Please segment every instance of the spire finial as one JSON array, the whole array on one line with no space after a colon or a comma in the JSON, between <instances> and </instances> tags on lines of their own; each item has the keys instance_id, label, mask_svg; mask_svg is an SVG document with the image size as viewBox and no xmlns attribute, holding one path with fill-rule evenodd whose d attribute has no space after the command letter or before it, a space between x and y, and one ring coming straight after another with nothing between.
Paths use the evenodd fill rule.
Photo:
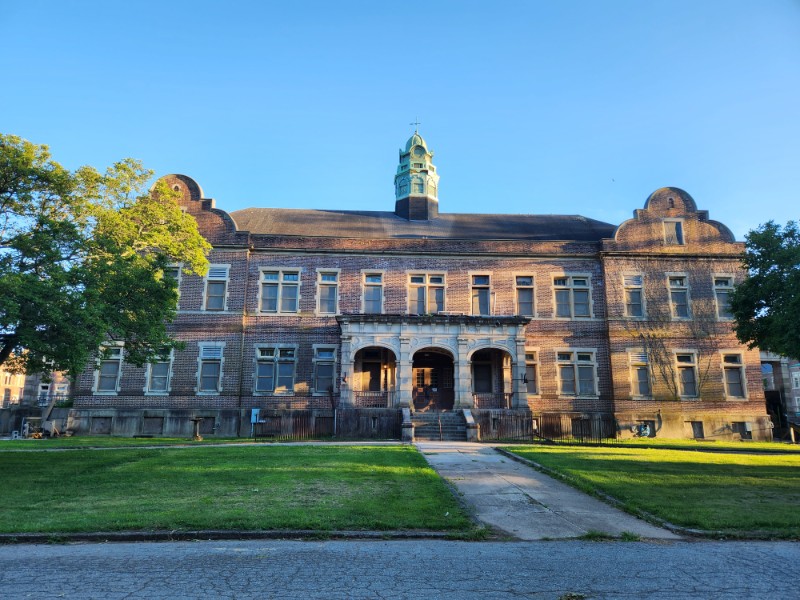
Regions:
<instances>
[{"instance_id":1,"label":"spire finial","mask_svg":"<svg viewBox=\"0 0 800 600\"><path fill-rule=\"evenodd\" d=\"M415 133L418 133L418 127L421 123L418 121L418 117L415 117L415 122L409 124L415 126Z\"/></svg>"}]
</instances>

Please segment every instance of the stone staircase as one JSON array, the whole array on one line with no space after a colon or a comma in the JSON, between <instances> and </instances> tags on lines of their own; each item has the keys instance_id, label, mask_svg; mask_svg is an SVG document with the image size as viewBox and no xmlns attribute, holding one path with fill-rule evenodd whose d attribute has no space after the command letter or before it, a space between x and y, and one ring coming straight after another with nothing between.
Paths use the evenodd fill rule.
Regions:
<instances>
[{"instance_id":1,"label":"stone staircase","mask_svg":"<svg viewBox=\"0 0 800 600\"><path fill-rule=\"evenodd\" d=\"M466 441L466 422L462 411L434 412L415 412L412 416L412 421L414 425L414 434L415 440L422 441Z\"/></svg>"}]
</instances>

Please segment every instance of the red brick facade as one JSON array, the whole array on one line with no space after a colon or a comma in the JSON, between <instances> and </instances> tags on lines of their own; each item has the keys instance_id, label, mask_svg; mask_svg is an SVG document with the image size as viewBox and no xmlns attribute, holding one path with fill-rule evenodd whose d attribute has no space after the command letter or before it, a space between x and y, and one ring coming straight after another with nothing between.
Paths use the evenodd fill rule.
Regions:
<instances>
[{"instance_id":1,"label":"red brick facade","mask_svg":"<svg viewBox=\"0 0 800 600\"><path fill-rule=\"evenodd\" d=\"M304 236L239 230L233 216L215 208L192 179L174 174L165 179L182 193L181 205L197 219L201 232L214 246L209 262L230 267L225 282L224 310L206 310L207 280L181 274L178 319L170 326L176 338L186 342L186 350L175 353L169 371L168 393L146 392L148 369L122 364L115 389L97 392L98 374L93 365L77 380L75 410L84 419L117 411L195 410L213 417L213 411L235 410L246 418L250 408L330 406L329 394L314 391L315 346L335 348L334 398L351 403L364 371L352 359L367 346L358 347L359 334L345 340L338 316L365 313L365 273L381 274L383 324L353 325L375 343L394 354L390 406L404 406L401 387L412 387L410 368L420 347L404 338L410 311L410 273L443 275L445 315L414 324L414 336L427 335L426 347L443 349L454 358L456 408L475 408L470 391L463 388L468 367L455 346L496 351L507 372L493 371L495 391L513 392L515 409L536 414L607 415L616 417L621 435L626 435L644 421L653 421L662 437L692 436L692 422L702 422L705 436L717 439L741 434L739 423L746 423L754 438L769 438L758 352L738 345L728 320L719 317L714 282L739 282L744 275L738 257L744 249L723 225L709 220L684 191L665 187L652 194L643 208L606 238L489 239L478 237L361 237L311 230ZM256 364L260 347L294 349L292 387L289 393L256 393ZM290 314L262 313L263 273L298 273L298 311ZM671 364L655 365L655 355L648 360L649 394L635 396L631 353L644 353L643 336L660 339ZM224 343L219 364L221 375L217 391L201 392L199 367L201 342ZM589 316L557 318L556 291L566 277L567 289L589 291ZM518 331L501 319L517 315L516 286L517 277L532 277L534 314ZM448 315L472 315L473 277L489 275L490 312L483 321L463 319L456 325ZM337 275L337 313L320 314L321 271ZM625 277L641 277L642 316L626 315ZM689 318L672 316L671 284L686 292ZM537 355L528 372L536 375L536 393L524 393L528 384L520 384L525 352ZM693 377L675 355L693 359L695 393L684 395L670 391ZM558 356L589 359L585 369L572 371ZM733 398L723 382L727 366L734 391L738 379L743 391ZM576 393L563 393L565 373L575 373ZM671 373L672 385L665 379L663 371Z\"/></svg>"}]
</instances>

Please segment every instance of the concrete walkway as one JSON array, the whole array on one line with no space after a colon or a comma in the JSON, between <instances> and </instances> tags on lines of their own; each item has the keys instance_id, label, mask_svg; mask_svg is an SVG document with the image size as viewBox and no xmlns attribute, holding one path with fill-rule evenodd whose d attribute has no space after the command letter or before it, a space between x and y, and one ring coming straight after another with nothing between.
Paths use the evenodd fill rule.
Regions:
<instances>
[{"instance_id":1,"label":"concrete walkway","mask_svg":"<svg viewBox=\"0 0 800 600\"><path fill-rule=\"evenodd\" d=\"M559 539L580 537L591 531L617 536L626 532L653 539L676 540L682 539L669 531L652 525L608 505L546 475L497 453L493 447L482 444L458 442L417 442L416 446L435 470L453 484L473 508L477 519L522 540Z\"/></svg>"}]
</instances>

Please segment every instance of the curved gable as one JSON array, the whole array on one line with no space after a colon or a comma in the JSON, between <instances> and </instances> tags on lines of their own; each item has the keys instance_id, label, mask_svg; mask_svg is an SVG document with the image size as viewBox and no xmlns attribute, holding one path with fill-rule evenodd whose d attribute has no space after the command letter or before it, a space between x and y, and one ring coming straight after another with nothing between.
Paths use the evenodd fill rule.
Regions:
<instances>
[{"instance_id":1,"label":"curved gable","mask_svg":"<svg viewBox=\"0 0 800 600\"><path fill-rule=\"evenodd\" d=\"M708 211L698 210L695 200L684 190L674 187L664 187L653 192L647 199L643 209L634 210L634 217L622 223L616 228L613 239L604 241L604 251L643 251L670 254L705 253L741 253L741 244L737 243L731 231L724 224L708 219Z\"/></svg>"}]
</instances>

